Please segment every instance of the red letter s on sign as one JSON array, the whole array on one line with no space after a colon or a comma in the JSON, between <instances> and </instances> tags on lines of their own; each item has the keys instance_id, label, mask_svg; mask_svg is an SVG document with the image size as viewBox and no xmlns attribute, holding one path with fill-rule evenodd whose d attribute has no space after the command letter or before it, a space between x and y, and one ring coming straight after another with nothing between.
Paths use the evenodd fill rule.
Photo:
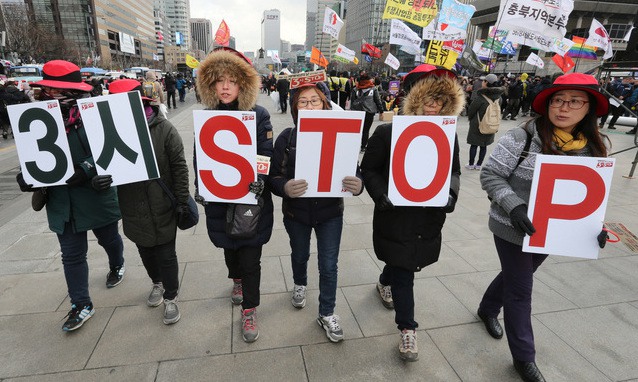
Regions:
<instances>
[{"instance_id":1,"label":"red letter s on sign","mask_svg":"<svg viewBox=\"0 0 638 382\"><path fill-rule=\"evenodd\" d=\"M223 130L232 132L237 138L238 144L243 145L252 145L250 134L243 123L235 118L228 116L216 116L207 120L202 127L200 134L200 143L205 154L215 161L234 167L240 174L240 180L235 186L226 186L218 182L215 178L211 170L200 170L199 173L203 183L211 193L223 199L231 200L240 198L246 195L249 191L249 185L254 179L254 168L245 158L237 154L223 149L217 146L214 141L215 134Z\"/></svg>"},{"instance_id":2,"label":"red letter s on sign","mask_svg":"<svg viewBox=\"0 0 638 382\"><path fill-rule=\"evenodd\" d=\"M535 202L533 224L537 232L530 237L529 245L535 247L545 247L549 219L572 220L577 220L587 217L599 208L605 197L605 183L598 173L589 167L578 165L543 163L540 168L537 197ZM580 203L571 205L553 204L552 201L556 180L568 180L580 182L587 188L586 196Z\"/></svg>"}]
</instances>

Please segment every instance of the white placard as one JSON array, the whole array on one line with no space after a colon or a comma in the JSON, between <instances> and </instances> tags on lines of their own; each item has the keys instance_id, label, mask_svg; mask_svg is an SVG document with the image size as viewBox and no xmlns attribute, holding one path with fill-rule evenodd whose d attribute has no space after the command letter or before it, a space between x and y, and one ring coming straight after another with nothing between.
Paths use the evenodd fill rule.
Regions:
<instances>
[{"instance_id":1,"label":"white placard","mask_svg":"<svg viewBox=\"0 0 638 382\"><path fill-rule=\"evenodd\" d=\"M66 185L65 181L73 175L74 168L59 103L57 100L12 105L8 105L7 109L15 140L17 152L24 179L27 184L31 184L35 187L40 187L60 185Z\"/></svg>"},{"instance_id":2,"label":"white placard","mask_svg":"<svg viewBox=\"0 0 638 382\"><path fill-rule=\"evenodd\" d=\"M385 63L386 64L395 70L396 70L400 67L400 63L398 59L393 55L390 53L389 52L386 58Z\"/></svg>"},{"instance_id":3,"label":"white placard","mask_svg":"<svg viewBox=\"0 0 638 382\"><path fill-rule=\"evenodd\" d=\"M337 197L352 196L352 194L344 189L342 183L344 176L355 176L361 140L361 133L366 112L356 111L312 110L299 110L299 120L298 124L295 171L294 179L304 179L308 184L308 189L302 197Z\"/></svg>"},{"instance_id":4,"label":"white placard","mask_svg":"<svg viewBox=\"0 0 638 382\"><path fill-rule=\"evenodd\" d=\"M199 194L207 201L249 204L258 204L254 194L249 192L249 184L257 179L256 113L251 111L227 111L197 110L193 112L195 135L195 148L197 167L197 178Z\"/></svg>"},{"instance_id":5,"label":"white placard","mask_svg":"<svg viewBox=\"0 0 638 382\"><path fill-rule=\"evenodd\" d=\"M333 38L338 39L340 31L344 24L344 23L335 11L326 6L324 14L323 32L331 35Z\"/></svg>"},{"instance_id":6,"label":"white placard","mask_svg":"<svg viewBox=\"0 0 638 382\"><path fill-rule=\"evenodd\" d=\"M406 24L401 21L397 19L391 19L391 23L390 38L389 43L404 46L411 46L416 48L420 48L422 41L418 34L409 28Z\"/></svg>"},{"instance_id":7,"label":"white placard","mask_svg":"<svg viewBox=\"0 0 638 382\"><path fill-rule=\"evenodd\" d=\"M545 155L537 154L536 158L529 203L528 214L536 230L532 236L524 236L523 250L527 252L593 259L598 257L599 248L597 238L603 226L605 212L610 190L615 162L615 158L603 158Z\"/></svg>"},{"instance_id":8,"label":"white placard","mask_svg":"<svg viewBox=\"0 0 638 382\"><path fill-rule=\"evenodd\" d=\"M113 186L160 178L149 130L140 94L140 92L132 92L87 98L78 100L78 104L95 163L97 174L102 175L112 175L113 181Z\"/></svg>"},{"instance_id":9,"label":"white placard","mask_svg":"<svg viewBox=\"0 0 638 382\"><path fill-rule=\"evenodd\" d=\"M394 205L401 206L445 206L448 201L457 117L453 116L394 116L392 126L391 161L388 192L388 196Z\"/></svg>"}]
</instances>

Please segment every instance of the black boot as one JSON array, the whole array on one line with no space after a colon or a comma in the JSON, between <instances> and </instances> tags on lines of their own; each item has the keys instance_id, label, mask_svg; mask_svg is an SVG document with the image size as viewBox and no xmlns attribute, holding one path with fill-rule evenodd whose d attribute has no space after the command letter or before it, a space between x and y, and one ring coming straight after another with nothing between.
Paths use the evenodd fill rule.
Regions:
<instances>
[{"instance_id":1,"label":"black boot","mask_svg":"<svg viewBox=\"0 0 638 382\"><path fill-rule=\"evenodd\" d=\"M634 128L631 130L626 132L626 134L632 135L636 134L636 130L637 132L636 128Z\"/></svg>"},{"instance_id":2,"label":"black boot","mask_svg":"<svg viewBox=\"0 0 638 382\"><path fill-rule=\"evenodd\" d=\"M497 318L493 317L489 317L483 314L479 309L477 312L478 317L482 320L488 333L495 339L501 339L503 336L503 330Z\"/></svg>"},{"instance_id":3,"label":"black boot","mask_svg":"<svg viewBox=\"0 0 638 382\"><path fill-rule=\"evenodd\" d=\"M535 363L536 362L527 362L519 361L514 359L513 362L515 368L518 374L519 374L523 381L530 382L546 382L543 376Z\"/></svg>"}]
</instances>

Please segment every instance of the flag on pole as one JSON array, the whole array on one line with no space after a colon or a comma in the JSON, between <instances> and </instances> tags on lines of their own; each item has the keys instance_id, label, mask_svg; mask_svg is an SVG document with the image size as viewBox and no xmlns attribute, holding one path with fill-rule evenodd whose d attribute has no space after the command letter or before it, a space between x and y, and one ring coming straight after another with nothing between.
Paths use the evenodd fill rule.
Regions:
<instances>
[{"instance_id":1,"label":"flag on pole","mask_svg":"<svg viewBox=\"0 0 638 382\"><path fill-rule=\"evenodd\" d=\"M191 68L194 69L198 67L199 63L199 61L190 55L188 54L186 54L186 65Z\"/></svg>"},{"instance_id":2,"label":"flag on pole","mask_svg":"<svg viewBox=\"0 0 638 382\"><path fill-rule=\"evenodd\" d=\"M392 19L391 22L390 38L389 43L398 45L403 46L413 46L419 49L421 44L422 40L417 33L410 29L406 24L401 21L397 19Z\"/></svg>"},{"instance_id":3,"label":"flag on pole","mask_svg":"<svg viewBox=\"0 0 638 382\"><path fill-rule=\"evenodd\" d=\"M602 24L597 20L593 18L589 31L589 35L585 43L588 45L600 48L604 50L605 52L603 59L607 59L612 57L613 53L611 41L609 36L606 30Z\"/></svg>"},{"instance_id":4,"label":"flag on pole","mask_svg":"<svg viewBox=\"0 0 638 382\"><path fill-rule=\"evenodd\" d=\"M396 70L399 68L400 64L399 60L393 55L390 53L389 52L386 58L385 63L393 69Z\"/></svg>"},{"instance_id":5,"label":"flag on pole","mask_svg":"<svg viewBox=\"0 0 638 382\"><path fill-rule=\"evenodd\" d=\"M327 67L329 63L328 61L321 52L320 50L313 46L311 52L310 63L312 63L323 67Z\"/></svg>"},{"instance_id":6,"label":"flag on pole","mask_svg":"<svg viewBox=\"0 0 638 382\"><path fill-rule=\"evenodd\" d=\"M585 38L576 36L572 36L572 40L574 43L571 49L567 52L567 56L574 58L593 59L597 59L596 51L596 47L590 46L585 44Z\"/></svg>"},{"instance_id":7,"label":"flag on pole","mask_svg":"<svg viewBox=\"0 0 638 382\"><path fill-rule=\"evenodd\" d=\"M326 6L324 15L323 32L331 35L333 38L338 39L339 34L342 27L343 27L344 23L339 17L337 13L332 9Z\"/></svg>"},{"instance_id":8,"label":"flag on pole","mask_svg":"<svg viewBox=\"0 0 638 382\"><path fill-rule=\"evenodd\" d=\"M438 9L436 1L432 0L399 1L393 0L387 0L385 6L382 18L385 19L400 19L419 26L424 27L428 25L436 17Z\"/></svg>"},{"instance_id":9,"label":"flag on pole","mask_svg":"<svg viewBox=\"0 0 638 382\"><path fill-rule=\"evenodd\" d=\"M337 47L336 52L335 50L334 58L338 60L346 63L353 62L355 58L355 52L341 44L340 43Z\"/></svg>"},{"instance_id":10,"label":"flag on pole","mask_svg":"<svg viewBox=\"0 0 638 382\"><path fill-rule=\"evenodd\" d=\"M230 31L228 25L224 22L226 21L222 20L216 33L215 38L215 43L222 46L229 46L230 36Z\"/></svg>"},{"instance_id":11,"label":"flag on pole","mask_svg":"<svg viewBox=\"0 0 638 382\"><path fill-rule=\"evenodd\" d=\"M552 58L553 62L565 73L566 73L574 67L574 62L571 58L570 56L566 55L564 57L557 54L555 54Z\"/></svg>"},{"instance_id":12,"label":"flag on pole","mask_svg":"<svg viewBox=\"0 0 638 382\"><path fill-rule=\"evenodd\" d=\"M537 67L543 69L545 64L543 60L536 54L532 52L531 52L526 61L529 64Z\"/></svg>"},{"instance_id":13,"label":"flag on pole","mask_svg":"<svg viewBox=\"0 0 638 382\"><path fill-rule=\"evenodd\" d=\"M635 28L636 27L631 27L623 39L623 41L628 42L630 39L632 32Z\"/></svg>"},{"instance_id":14,"label":"flag on pole","mask_svg":"<svg viewBox=\"0 0 638 382\"><path fill-rule=\"evenodd\" d=\"M373 45L368 43L364 42L361 47L361 53L364 54L368 55L372 58L381 58L381 50Z\"/></svg>"}]
</instances>

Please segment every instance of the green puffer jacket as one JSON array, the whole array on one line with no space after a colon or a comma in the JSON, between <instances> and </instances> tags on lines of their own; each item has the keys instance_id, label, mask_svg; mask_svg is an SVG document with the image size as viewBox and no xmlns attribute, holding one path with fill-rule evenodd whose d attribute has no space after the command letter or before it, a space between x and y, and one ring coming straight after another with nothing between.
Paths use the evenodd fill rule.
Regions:
<instances>
[{"instance_id":1,"label":"green puffer jacket","mask_svg":"<svg viewBox=\"0 0 638 382\"><path fill-rule=\"evenodd\" d=\"M72 223L73 232L82 232L103 227L120 219L117 194L114 188L99 192L93 189L90 180L97 175L95 165L83 125L79 123L77 128L71 127L67 134L72 159L74 166L82 168L87 175L88 180L78 187L59 186L47 187L48 198L46 208L49 227L54 233L63 234L66 222Z\"/></svg>"},{"instance_id":2,"label":"green puffer jacket","mask_svg":"<svg viewBox=\"0 0 638 382\"><path fill-rule=\"evenodd\" d=\"M167 243L176 237L176 216L169 199L156 179L117 186L121 213L122 214L124 234L132 241L138 245L146 247L151 247ZM149 122L150 134L161 179L174 194L178 203L187 203L189 194L188 177L188 169L184 154L182 139L173 124L157 113Z\"/></svg>"}]
</instances>

